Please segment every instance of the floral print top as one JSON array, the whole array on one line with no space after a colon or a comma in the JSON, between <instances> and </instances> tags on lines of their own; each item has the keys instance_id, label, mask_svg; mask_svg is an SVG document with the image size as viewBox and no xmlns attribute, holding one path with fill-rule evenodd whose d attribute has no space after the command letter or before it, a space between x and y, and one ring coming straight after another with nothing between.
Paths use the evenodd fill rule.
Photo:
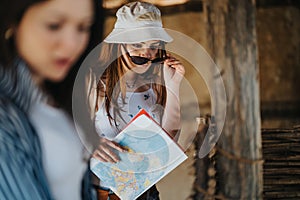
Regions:
<instances>
[{"instance_id":1,"label":"floral print top","mask_svg":"<svg viewBox=\"0 0 300 200\"><path fill-rule=\"evenodd\" d=\"M160 120L160 114L159 110L160 105L156 105L156 97L155 93L152 88L151 88L143 92L126 92L125 103L123 103L121 97L121 93L119 96L118 101L120 108L120 115L122 118L118 117L115 119L116 123L115 124L113 120L111 124L108 117L106 112L104 103L100 106L98 111L96 113L95 120L95 124L96 130L100 137L105 137L111 140L122 130L126 127L126 126L142 108L146 110L154 120L156 120L159 124ZM114 118L112 108L111 110L110 109L111 115Z\"/></svg>"}]
</instances>

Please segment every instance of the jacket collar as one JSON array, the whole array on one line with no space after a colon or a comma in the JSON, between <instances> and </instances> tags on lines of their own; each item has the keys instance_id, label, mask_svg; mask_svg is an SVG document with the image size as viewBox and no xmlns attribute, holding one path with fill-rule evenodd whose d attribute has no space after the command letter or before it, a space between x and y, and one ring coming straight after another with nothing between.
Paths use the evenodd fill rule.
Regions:
<instances>
[{"instance_id":1,"label":"jacket collar","mask_svg":"<svg viewBox=\"0 0 300 200\"><path fill-rule=\"evenodd\" d=\"M4 96L13 102L21 109L25 112L28 112L31 106L35 102L40 101L42 97L42 93L35 84L32 79L31 74L27 66L24 61L18 58L15 61L13 66L5 70L1 65L0 68L0 96Z\"/></svg>"}]
</instances>

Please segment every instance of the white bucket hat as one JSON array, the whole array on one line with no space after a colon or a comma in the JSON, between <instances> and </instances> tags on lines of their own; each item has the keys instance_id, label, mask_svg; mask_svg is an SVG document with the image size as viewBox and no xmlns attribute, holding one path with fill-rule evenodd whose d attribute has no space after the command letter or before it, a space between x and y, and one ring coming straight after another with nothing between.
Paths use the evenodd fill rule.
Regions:
<instances>
[{"instance_id":1,"label":"white bucket hat","mask_svg":"<svg viewBox=\"0 0 300 200\"><path fill-rule=\"evenodd\" d=\"M151 40L160 40L166 42L170 42L173 40L165 30L162 26L161 15L160 10L152 4L144 2L132 2L123 6L118 10L116 14L117 18L114 28L110 34L104 39L104 42L111 43L136 43L143 42Z\"/></svg>"}]
</instances>

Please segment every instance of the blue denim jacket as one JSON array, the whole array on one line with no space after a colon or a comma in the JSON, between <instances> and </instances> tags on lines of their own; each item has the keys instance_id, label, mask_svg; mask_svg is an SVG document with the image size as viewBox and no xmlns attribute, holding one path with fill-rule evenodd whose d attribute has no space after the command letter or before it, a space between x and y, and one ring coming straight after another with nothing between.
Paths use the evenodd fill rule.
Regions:
<instances>
[{"instance_id":1,"label":"blue denim jacket","mask_svg":"<svg viewBox=\"0 0 300 200\"><path fill-rule=\"evenodd\" d=\"M34 129L29 120L27 114L33 102L38 101L42 96L40 92L33 82L28 68L22 60L17 59L13 67L9 69L4 69L0 64L0 200L48 200L53 199L48 184L42 163L42 154L40 141L37 134ZM84 185L81 195L86 199L92 199L93 196L90 190L91 186L88 172L83 181Z\"/></svg>"}]
</instances>

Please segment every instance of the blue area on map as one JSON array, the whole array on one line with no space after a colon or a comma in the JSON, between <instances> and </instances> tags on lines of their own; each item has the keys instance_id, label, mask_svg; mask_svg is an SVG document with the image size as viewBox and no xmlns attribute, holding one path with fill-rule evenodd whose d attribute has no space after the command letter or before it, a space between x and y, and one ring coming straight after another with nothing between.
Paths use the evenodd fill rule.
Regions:
<instances>
[{"instance_id":1,"label":"blue area on map","mask_svg":"<svg viewBox=\"0 0 300 200\"><path fill-rule=\"evenodd\" d=\"M110 188L121 195L128 194L132 195L125 198L132 199L135 195L139 194L147 188L152 185L165 173L165 169L168 164L169 158L169 150L168 145L162 136L156 132L146 131L132 131L123 133L119 143L122 146L129 148L129 151L124 153L116 152L119 156L121 160L120 162L114 164L105 162L99 162L93 170L99 177L103 185Z\"/></svg>"}]
</instances>

